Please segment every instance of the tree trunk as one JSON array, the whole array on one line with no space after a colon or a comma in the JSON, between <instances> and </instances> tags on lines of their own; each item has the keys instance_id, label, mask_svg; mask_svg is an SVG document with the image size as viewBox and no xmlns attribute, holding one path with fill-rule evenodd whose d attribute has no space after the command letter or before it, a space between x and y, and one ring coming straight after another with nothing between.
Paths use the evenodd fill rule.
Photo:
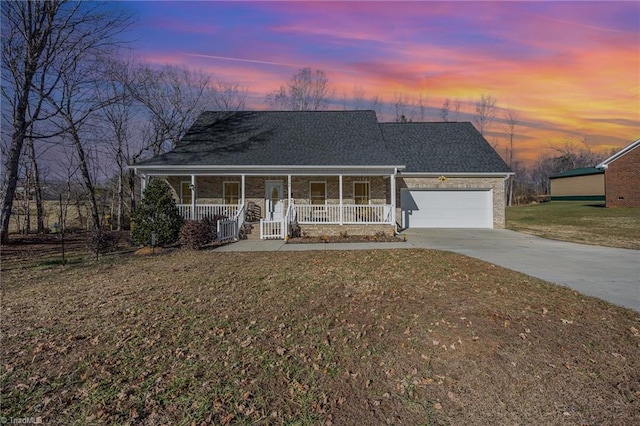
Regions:
<instances>
[{"instance_id":1,"label":"tree trunk","mask_svg":"<svg viewBox=\"0 0 640 426\"><path fill-rule=\"evenodd\" d=\"M1 194L2 198L0 225L0 243L5 244L8 242L8 231L11 213L18 179L19 161L22 150L26 132L27 124L25 119L27 106L26 100L28 95L28 88L20 100L17 110L14 116L13 125L14 130L11 145L6 160L5 167L5 171Z\"/></svg>"},{"instance_id":2,"label":"tree trunk","mask_svg":"<svg viewBox=\"0 0 640 426\"><path fill-rule=\"evenodd\" d=\"M118 182L117 205L117 228L116 226L117 231L121 231L122 227L124 211L124 175L123 170L120 170L118 178Z\"/></svg>"},{"instance_id":3,"label":"tree trunk","mask_svg":"<svg viewBox=\"0 0 640 426\"><path fill-rule=\"evenodd\" d=\"M91 177L87 161L85 152L74 124L70 122L70 132L79 160L79 166L88 194L92 220L92 226L93 230L98 231L100 230L100 220L96 197L95 196L95 189Z\"/></svg>"},{"instance_id":4,"label":"tree trunk","mask_svg":"<svg viewBox=\"0 0 640 426\"><path fill-rule=\"evenodd\" d=\"M135 184L135 172L132 168L130 171L129 169L129 176L128 181L130 193L130 214L132 218L134 213L136 209Z\"/></svg>"},{"instance_id":5,"label":"tree trunk","mask_svg":"<svg viewBox=\"0 0 640 426\"><path fill-rule=\"evenodd\" d=\"M32 177L31 181L33 185L36 204L37 222L37 233L40 234L44 233L44 212L42 194L42 187L40 179L39 170L35 152L34 143L32 138L28 138L27 141L29 158L31 165Z\"/></svg>"}]
</instances>

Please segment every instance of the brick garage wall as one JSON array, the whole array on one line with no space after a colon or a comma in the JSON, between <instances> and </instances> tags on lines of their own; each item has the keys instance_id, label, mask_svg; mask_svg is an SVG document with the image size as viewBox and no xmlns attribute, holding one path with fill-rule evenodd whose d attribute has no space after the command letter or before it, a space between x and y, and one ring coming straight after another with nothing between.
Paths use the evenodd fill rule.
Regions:
<instances>
[{"instance_id":1,"label":"brick garage wall","mask_svg":"<svg viewBox=\"0 0 640 426\"><path fill-rule=\"evenodd\" d=\"M637 147L610 163L605 172L605 183L606 207L640 207L640 147Z\"/></svg>"},{"instance_id":2,"label":"brick garage wall","mask_svg":"<svg viewBox=\"0 0 640 426\"><path fill-rule=\"evenodd\" d=\"M396 221L401 217L400 195L401 189L438 189L442 190L453 189L493 189L493 224L494 228L505 228L505 183L503 177L453 177L449 178L445 181L439 181L437 177L404 177L399 179L397 183L396 204Z\"/></svg>"}]
</instances>

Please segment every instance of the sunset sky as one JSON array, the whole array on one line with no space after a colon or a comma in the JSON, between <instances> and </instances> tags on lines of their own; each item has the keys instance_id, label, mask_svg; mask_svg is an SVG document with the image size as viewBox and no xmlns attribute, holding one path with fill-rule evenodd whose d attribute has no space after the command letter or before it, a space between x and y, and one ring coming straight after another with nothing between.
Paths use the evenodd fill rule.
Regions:
<instances>
[{"instance_id":1,"label":"sunset sky","mask_svg":"<svg viewBox=\"0 0 640 426\"><path fill-rule=\"evenodd\" d=\"M516 129L516 158L526 164L565 140L585 137L592 150L622 148L640 137L640 2L603 1L599 2L516 2L512 1L434 2L279 2L147 1L127 3L138 17L134 30L136 56L149 63L185 65L211 73L216 80L238 83L249 90L249 109L266 109L265 95L287 81L298 69L309 66L326 72L334 93L331 109L343 109L343 98L352 96L356 87L368 97L380 96L387 105L381 121L392 120L392 100L399 94L428 97L427 121L440 121L439 110L445 98L460 99L462 108L457 120L471 121L475 102L481 94L492 95L502 109L486 137L503 155L506 142L503 114L506 107L519 111L519 124Z\"/></svg>"}]
</instances>

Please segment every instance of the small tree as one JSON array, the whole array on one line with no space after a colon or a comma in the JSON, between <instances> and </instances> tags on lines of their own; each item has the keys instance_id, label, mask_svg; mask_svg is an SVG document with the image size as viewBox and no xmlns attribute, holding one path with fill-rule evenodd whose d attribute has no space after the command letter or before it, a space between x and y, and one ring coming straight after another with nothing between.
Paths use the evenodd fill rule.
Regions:
<instances>
[{"instance_id":1,"label":"small tree","mask_svg":"<svg viewBox=\"0 0 640 426\"><path fill-rule=\"evenodd\" d=\"M132 235L133 243L144 245L151 243L152 232L155 232L155 240L158 245L170 244L176 242L178 239L183 220L178 211L169 186L166 182L160 179L152 179L144 191L141 203L134 213L133 218L134 225Z\"/></svg>"}]
</instances>

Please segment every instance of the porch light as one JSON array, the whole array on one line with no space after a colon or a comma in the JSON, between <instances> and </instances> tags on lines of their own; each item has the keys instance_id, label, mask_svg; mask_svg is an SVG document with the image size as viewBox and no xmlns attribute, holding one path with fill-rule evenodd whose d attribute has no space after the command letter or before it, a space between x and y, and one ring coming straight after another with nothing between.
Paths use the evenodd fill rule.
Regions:
<instances>
[{"instance_id":1,"label":"porch light","mask_svg":"<svg viewBox=\"0 0 640 426\"><path fill-rule=\"evenodd\" d=\"M437 178L438 181L443 182L447 181L449 179L446 176L442 175Z\"/></svg>"}]
</instances>

